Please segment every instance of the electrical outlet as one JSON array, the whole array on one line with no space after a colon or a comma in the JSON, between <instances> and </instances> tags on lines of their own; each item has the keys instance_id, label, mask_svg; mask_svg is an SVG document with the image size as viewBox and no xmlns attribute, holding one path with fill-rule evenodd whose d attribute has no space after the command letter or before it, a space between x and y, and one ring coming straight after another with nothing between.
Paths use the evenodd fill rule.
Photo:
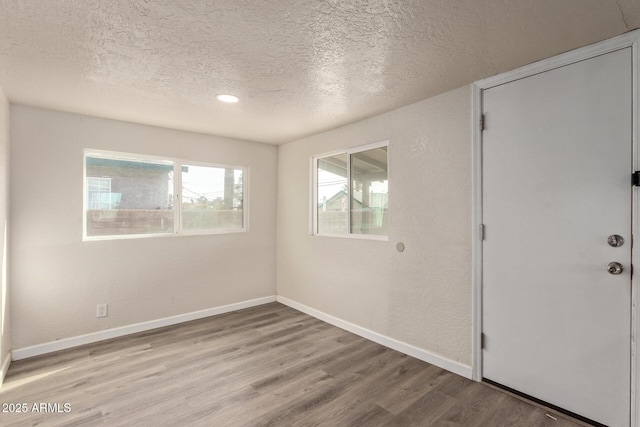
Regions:
<instances>
[{"instance_id":1,"label":"electrical outlet","mask_svg":"<svg viewBox=\"0 0 640 427\"><path fill-rule=\"evenodd\" d=\"M96 317L100 318L101 317L107 317L108 315L108 304L98 304L97 306Z\"/></svg>"}]
</instances>

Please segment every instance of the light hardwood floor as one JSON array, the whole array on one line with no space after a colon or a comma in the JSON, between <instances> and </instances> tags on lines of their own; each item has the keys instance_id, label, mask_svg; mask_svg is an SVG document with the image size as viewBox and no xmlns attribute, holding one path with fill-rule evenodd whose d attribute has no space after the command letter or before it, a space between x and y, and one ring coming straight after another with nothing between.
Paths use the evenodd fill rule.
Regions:
<instances>
[{"instance_id":1,"label":"light hardwood floor","mask_svg":"<svg viewBox=\"0 0 640 427\"><path fill-rule=\"evenodd\" d=\"M85 426L395 426L572 426L583 424L526 402L483 384L471 381L347 332L277 303L258 307L128 336L12 363L0 393L0 401L3 405L27 403L28 413L0 413L0 426L50 425ZM59 412L32 412L33 404L59 403Z\"/></svg>"}]
</instances>

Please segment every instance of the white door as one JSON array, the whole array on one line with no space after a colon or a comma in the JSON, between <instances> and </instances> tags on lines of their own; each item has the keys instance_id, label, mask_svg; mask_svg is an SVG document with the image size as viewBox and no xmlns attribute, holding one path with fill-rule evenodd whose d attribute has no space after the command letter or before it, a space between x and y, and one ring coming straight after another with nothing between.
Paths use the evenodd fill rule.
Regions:
<instances>
[{"instance_id":1,"label":"white door","mask_svg":"<svg viewBox=\"0 0 640 427\"><path fill-rule=\"evenodd\" d=\"M630 393L632 202L632 49L627 48L484 90L482 94L482 109L485 116L485 129L482 135L482 208L484 225L482 294L483 377L579 415L610 426L628 426L630 421ZM607 242L610 235L620 235L624 240L623 246L613 247ZM609 262L619 262L624 269L621 274L611 274L608 269Z\"/></svg>"}]
</instances>

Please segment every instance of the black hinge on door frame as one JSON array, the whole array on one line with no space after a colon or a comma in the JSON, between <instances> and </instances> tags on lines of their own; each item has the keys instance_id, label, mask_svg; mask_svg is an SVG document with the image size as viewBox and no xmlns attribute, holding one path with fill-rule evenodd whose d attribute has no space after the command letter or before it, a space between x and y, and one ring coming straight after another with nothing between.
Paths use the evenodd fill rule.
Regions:
<instances>
[{"instance_id":1,"label":"black hinge on door frame","mask_svg":"<svg viewBox=\"0 0 640 427\"><path fill-rule=\"evenodd\" d=\"M640 186L640 171L637 171L632 174L632 185L635 186Z\"/></svg>"}]
</instances>

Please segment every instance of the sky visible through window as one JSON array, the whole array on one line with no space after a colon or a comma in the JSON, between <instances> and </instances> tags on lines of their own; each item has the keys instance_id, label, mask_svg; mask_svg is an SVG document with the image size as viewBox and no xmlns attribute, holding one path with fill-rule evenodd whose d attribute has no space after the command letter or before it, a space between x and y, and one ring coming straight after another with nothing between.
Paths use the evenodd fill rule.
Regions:
<instances>
[{"instance_id":1,"label":"sky visible through window","mask_svg":"<svg viewBox=\"0 0 640 427\"><path fill-rule=\"evenodd\" d=\"M203 197L210 201L224 198L225 168L218 168L195 166L188 165L188 172L182 172L182 194L181 196L183 203L194 202ZM234 169L234 184L241 184L242 170ZM170 182L170 192L173 192L173 187Z\"/></svg>"}]
</instances>

